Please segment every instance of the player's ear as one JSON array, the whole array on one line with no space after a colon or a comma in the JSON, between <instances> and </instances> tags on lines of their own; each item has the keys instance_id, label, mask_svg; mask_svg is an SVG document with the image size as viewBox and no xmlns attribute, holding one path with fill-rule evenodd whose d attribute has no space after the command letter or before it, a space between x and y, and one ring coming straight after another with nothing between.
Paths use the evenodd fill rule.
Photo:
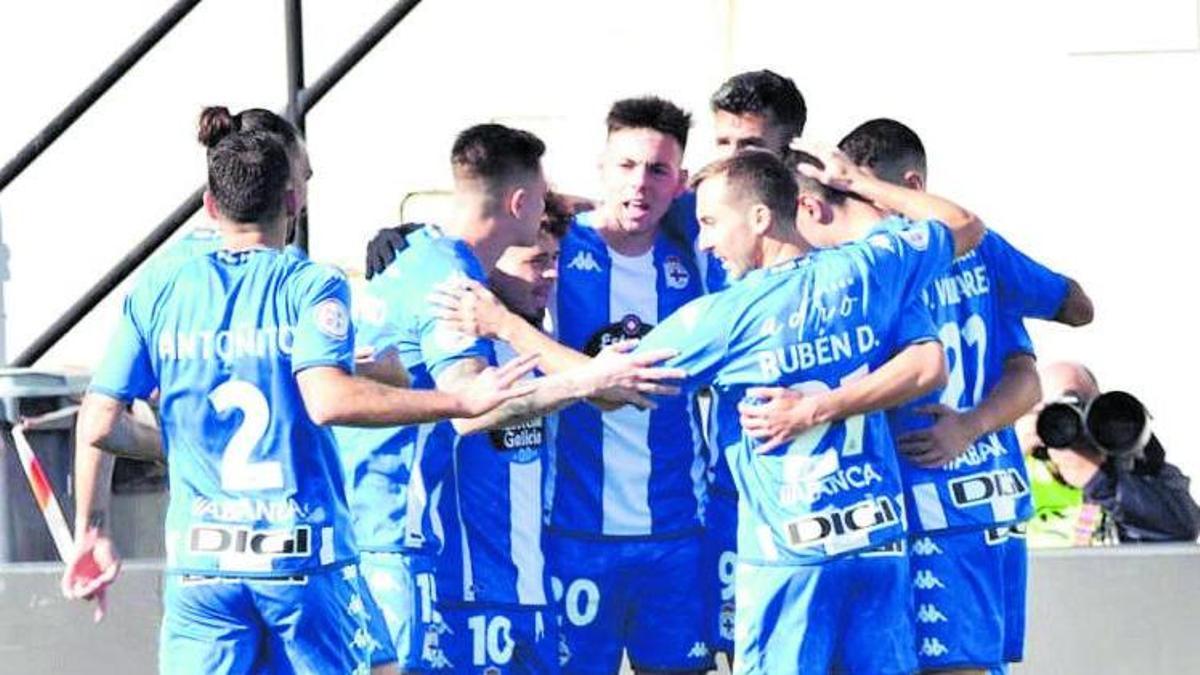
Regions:
<instances>
[{"instance_id":1,"label":"player's ear","mask_svg":"<svg viewBox=\"0 0 1200 675\"><path fill-rule=\"evenodd\" d=\"M529 193L524 187L515 187L509 194L506 205L508 210L508 215L514 218L520 218L525 209L529 207L530 197Z\"/></svg>"},{"instance_id":2,"label":"player's ear","mask_svg":"<svg viewBox=\"0 0 1200 675\"><path fill-rule=\"evenodd\" d=\"M687 169L681 168L679 174L679 183L673 197L677 198L681 196L687 191L689 180L689 173Z\"/></svg>"},{"instance_id":3,"label":"player's ear","mask_svg":"<svg viewBox=\"0 0 1200 675\"><path fill-rule=\"evenodd\" d=\"M205 212L212 220L217 220L221 217L215 199L210 191L206 189L203 194L203 204Z\"/></svg>"},{"instance_id":4,"label":"player's ear","mask_svg":"<svg viewBox=\"0 0 1200 675\"><path fill-rule=\"evenodd\" d=\"M758 236L765 236L770 229L774 221L773 216L769 208L764 204L759 203L753 205L750 210L749 224L753 233Z\"/></svg>"},{"instance_id":5,"label":"player's ear","mask_svg":"<svg viewBox=\"0 0 1200 675\"><path fill-rule=\"evenodd\" d=\"M825 224L829 220L826 214L827 208L823 201L811 194L803 193L797 198L798 210L798 215L812 222L820 224Z\"/></svg>"},{"instance_id":6,"label":"player's ear","mask_svg":"<svg viewBox=\"0 0 1200 675\"><path fill-rule=\"evenodd\" d=\"M915 170L906 170L903 175L903 181L906 186L912 189L920 191L925 191L925 178L921 173Z\"/></svg>"}]
</instances>

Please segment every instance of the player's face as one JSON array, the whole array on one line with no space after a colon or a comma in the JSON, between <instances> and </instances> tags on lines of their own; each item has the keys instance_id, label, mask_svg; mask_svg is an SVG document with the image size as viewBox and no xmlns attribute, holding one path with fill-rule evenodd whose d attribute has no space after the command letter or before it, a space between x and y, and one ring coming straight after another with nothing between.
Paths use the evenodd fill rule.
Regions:
<instances>
[{"instance_id":1,"label":"player's face","mask_svg":"<svg viewBox=\"0 0 1200 675\"><path fill-rule=\"evenodd\" d=\"M699 234L698 244L701 250L710 252L718 258L731 278L738 279L758 266L759 254L758 240L751 226L749 207L729 191L724 175L703 181L699 186L696 193Z\"/></svg>"},{"instance_id":2,"label":"player's face","mask_svg":"<svg viewBox=\"0 0 1200 675\"><path fill-rule=\"evenodd\" d=\"M735 114L718 110L714 116L716 148L720 158L726 158L748 148L762 149L779 155L791 140L783 127L773 123L768 115L753 113Z\"/></svg>"},{"instance_id":3,"label":"player's face","mask_svg":"<svg viewBox=\"0 0 1200 675\"><path fill-rule=\"evenodd\" d=\"M312 175L312 171L305 144L302 140L298 140L288 153L290 166L289 187L295 196L296 214L300 213L305 209L307 201L307 184Z\"/></svg>"},{"instance_id":4,"label":"player's face","mask_svg":"<svg viewBox=\"0 0 1200 675\"><path fill-rule=\"evenodd\" d=\"M518 246L529 247L536 245L541 220L545 212L545 198L549 187L539 166L537 172L522 177L514 188L523 192L516 204L513 214L517 222L518 234L514 245Z\"/></svg>"},{"instance_id":5,"label":"player's face","mask_svg":"<svg viewBox=\"0 0 1200 675\"><path fill-rule=\"evenodd\" d=\"M628 232L640 232L656 226L667 211L672 201L682 191L685 177L681 168L682 149L675 138L651 129L623 129L610 133L601 165L601 174L606 204L622 229Z\"/></svg>"},{"instance_id":6,"label":"player's face","mask_svg":"<svg viewBox=\"0 0 1200 675\"><path fill-rule=\"evenodd\" d=\"M527 319L540 322L542 318L556 279L559 253L559 241L550 234L539 232L535 246L512 246L506 249L489 278L489 285L504 304L513 312Z\"/></svg>"}]
</instances>

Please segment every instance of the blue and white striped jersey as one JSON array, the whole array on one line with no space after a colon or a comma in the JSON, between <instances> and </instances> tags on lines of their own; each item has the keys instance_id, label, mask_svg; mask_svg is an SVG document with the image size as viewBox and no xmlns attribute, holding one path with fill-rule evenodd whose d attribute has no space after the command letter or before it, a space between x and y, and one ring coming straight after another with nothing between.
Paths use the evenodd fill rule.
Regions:
<instances>
[{"instance_id":1,"label":"blue and white striped jersey","mask_svg":"<svg viewBox=\"0 0 1200 675\"><path fill-rule=\"evenodd\" d=\"M930 426L933 418L914 412L917 407L938 402L957 410L967 410L979 405L1001 379L1005 361L1015 354L1034 353L1022 321L1023 317L1053 318L1068 292L1066 280L1018 251L997 234L989 230L977 248L953 262L948 272L936 279L923 295L946 353L949 376L947 387L901 407L890 415L896 435ZM962 456L943 467L921 468L902 458L901 465L908 497L910 528L915 532L987 527L1026 520L1034 514L1029 483L1016 435L1010 426L979 438ZM905 222L894 220L884 225L893 228L902 227Z\"/></svg>"},{"instance_id":2,"label":"blue and white striped jersey","mask_svg":"<svg viewBox=\"0 0 1200 675\"><path fill-rule=\"evenodd\" d=\"M552 448L553 457L547 489L550 529L580 536L652 537L672 536L699 528L704 486L704 449L694 397L665 397L654 411L641 411L631 406L607 413L583 402L559 411ZM560 343L593 356L607 345L626 338L639 337L704 291L691 243L661 229L652 249L640 257L627 257L610 249L596 229L599 214L592 212L578 215L562 241L557 289L551 308L553 326Z\"/></svg>"},{"instance_id":3,"label":"blue and white striped jersey","mask_svg":"<svg viewBox=\"0 0 1200 675\"><path fill-rule=\"evenodd\" d=\"M372 429L340 427L334 430L342 453L348 484L347 491L360 548L366 551L404 551L435 555L442 547L442 531L437 506L450 465L456 434L449 422ZM464 240L443 235L437 227L428 226L409 236L409 245L383 273L372 278L361 297L355 297L355 321L359 346L369 346L380 356L394 349L411 376L413 389L435 389L435 379L450 366L465 359L480 358L494 365L494 353L491 341L467 337L448 328L433 316L428 296L436 285L460 275L486 283L479 261Z\"/></svg>"},{"instance_id":4,"label":"blue and white striped jersey","mask_svg":"<svg viewBox=\"0 0 1200 675\"><path fill-rule=\"evenodd\" d=\"M548 578L542 548L542 492L547 456L545 419L538 418L488 431L457 438L450 478L440 508L445 529L445 546L437 562L437 587L440 601L517 606L546 606ZM504 342L494 343L500 364L515 358L515 352Z\"/></svg>"},{"instance_id":5,"label":"blue and white striped jersey","mask_svg":"<svg viewBox=\"0 0 1200 675\"><path fill-rule=\"evenodd\" d=\"M927 314L915 304L921 290L946 269L954 254L949 229L937 222L922 222L898 233L887 233L752 272L725 290L690 303L645 337L639 349L674 348L681 354L667 363L688 370L687 390L712 386L717 420L714 441L727 460L738 494L738 558L747 562L771 564L813 564L835 556L883 545L904 535L903 498L894 442L884 412L873 412L811 429L786 447L764 455L741 430L737 406L750 386L786 386L809 392L829 390L878 368L909 343L932 339L935 334Z\"/></svg>"},{"instance_id":6,"label":"blue and white striped jersey","mask_svg":"<svg viewBox=\"0 0 1200 675\"><path fill-rule=\"evenodd\" d=\"M171 572L244 576L282 576L345 563L357 558L344 489L344 480L331 433L309 418L294 375L309 367L330 366L350 371L354 363L347 280L337 271L268 249L246 251L199 253L154 265L143 274L127 298L118 331L92 381L91 389L126 402L160 390L164 448L170 465L170 499L166 523L167 567Z\"/></svg>"}]
</instances>

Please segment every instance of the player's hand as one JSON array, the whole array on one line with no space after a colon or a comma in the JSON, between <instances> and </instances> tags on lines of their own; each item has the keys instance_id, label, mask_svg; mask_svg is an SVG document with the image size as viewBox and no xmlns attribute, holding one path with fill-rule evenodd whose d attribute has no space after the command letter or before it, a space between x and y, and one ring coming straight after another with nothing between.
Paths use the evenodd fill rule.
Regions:
<instances>
[{"instance_id":1,"label":"player's hand","mask_svg":"<svg viewBox=\"0 0 1200 675\"><path fill-rule=\"evenodd\" d=\"M427 298L435 306L434 315L451 329L462 334L490 339L502 338L505 322L516 318L489 289L472 279L458 279L439 285Z\"/></svg>"},{"instance_id":2,"label":"player's hand","mask_svg":"<svg viewBox=\"0 0 1200 675\"><path fill-rule=\"evenodd\" d=\"M578 373L584 397L595 398L618 404L632 404L643 410L657 408L656 403L648 396L655 395L678 395L681 389L670 382L684 380L687 374L684 369L663 367L657 365L679 354L676 350L664 348L633 354L638 340L624 340L604 348L587 366L582 367Z\"/></svg>"},{"instance_id":3,"label":"player's hand","mask_svg":"<svg viewBox=\"0 0 1200 675\"><path fill-rule=\"evenodd\" d=\"M512 359L500 367L488 367L476 376L470 386L465 388L458 394L462 411L461 417L475 417L486 413L507 401L529 395L534 389L533 382L519 382L537 366L538 355L533 354Z\"/></svg>"},{"instance_id":4,"label":"player's hand","mask_svg":"<svg viewBox=\"0 0 1200 675\"><path fill-rule=\"evenodd\" d=\"M368 280L374 276L381 273L394 261L398 254L407 248L407 237L425 225L421 224L407 223L400 226L380 229L367 245L365 260L365 275Z\"/></svg>"},{"instance_id":5,"label":"player's hand","mask_svg":"<svg viewBox=\"0 0 1200 675\"><path fill-rule=\"evenodd\" d=\"M100 622L105 615L107 607L106 598L107 587L114 582L120 572L121 560L110 538L94 527L87 529L76 542L76 550L67 565L60 583L64 598L97 602L93 621Z\"/></svg>"},{"instance_id":6,"label":"player's hand","mask_svg":"<svg viewBox=\"0 0 1200 675\"><path fill-rule=\"evenodd\" d=\"M845 192L853 192L855 184L871 177L869 172L858 166L843 153L837 149L810 145L795 138L789 148L816 161L800 161L797 167L798 172L805 176L813 179L828 187Z\"/></svg>"},{"instance_id":7,"label":"player's hand","mask_svg":"<svg viewBox=\"0 0 1200 675\"><path fill-rule=\"evenodd\" d=\"M822 423L819 419L820 395L802 393L793 389L781 387L751 387L746 392L747 399L758 399L755 403L743 401L738 404L741 426L747 435L762 442L755 450L761 454L770 452Z\"/></svg>"},{"instance_id":8,"label":"player's hand","mask_svg":"<svg viewBox=\"0 0 1200 675\"><path fill-rule=\"evenodd\" d=\"M928 468L943 466L962 455L979 436L978 431L964 414L942 404L933 404L916 408L915 413L933 416L935 420L934 424L926 429L906 433L900 436L897 443L899 451L915 464Z\"/></svg>"}]
</instances>

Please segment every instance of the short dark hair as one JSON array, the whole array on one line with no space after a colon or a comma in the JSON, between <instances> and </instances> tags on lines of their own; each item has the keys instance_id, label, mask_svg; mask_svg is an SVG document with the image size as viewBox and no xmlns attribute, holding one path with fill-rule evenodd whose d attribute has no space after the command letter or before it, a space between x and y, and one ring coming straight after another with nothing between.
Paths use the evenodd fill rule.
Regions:
<instances>
[{"instance_id":1,"label":"short dark hair","mask_svg":"<svg viewBox=\"0 0 1200 675\"><path fill-rule=\"evenodd\" d=\"M787 127L792 137L801 135L806 123L807 111L804 99L793 80L766 69L740 73L731 77L723 83L711 97L710 104L713 112L721 111L736 115L752 113L768 116L777 124Z\"/></svg>"},{"instance_id":2,"label":"short dark hair","mask_svg":"<svg viewBox=\"0 0 1200 675\"><path fill-rule=\"evenodd\" d=\"M810 194L818 196L825 203L835 206L844 203L849 195L845 192L831 188L818 181L803 174L799 171L800 164L811 162L811 155L788 148L780 159L791 172L798 188L798 194Z\"/></svg>"},{"instance_id":3,"label":"short dark hair","mask_svg":"<svg viewBox=\"0 0 1200 675\"><path fill-rule=\"evenodd\" d=\"M278 137L266 131L244 131L224 134L208 151L208 188L222 214L236 222L266 224L280 213L283 206L283 194L289 178L290 164L286 149Z\"/></svg>"},{"instance_id":4,"label":"short dark hair","mask_svg":"<svg viewBox=\"0 0 1200 675\"><path fill-rule=\"evenodd\" d=\"M212 147L223 137L230 133L246 131L263 131L275 135L286 148L290 150L297 147L302 136L298 129L288 120L269 110L258 108L246 109L234 115L225 106L209 106L202 110L199 122L198 140L207 147Z\"/></svg>"},{"instance_id":5,"label":"short dark hair","mask_svg":"<svg viewBox=\"0 0 1200 675\"><path fill-rule=\"evenodd\" d=\"M748 198L766 205L774 216L785 223L794 223L796 218L798 190L796 181L791 170L772 153L759 149L747 149L737 154L708 164L696 175L691 184L693 191L706 180L725 175L729 188L743 198Z\"/></svg>"},{"instance_id":6,"label":"short dark hair","mask_svg":"<svg viewBox=\"0 0 1200 675\"><path fill-rule=\"evenodd\" d=\"M455 179L481 180L493 188L519 173L534 173L539 170L541 158L545 151L545 144L536 136L530 132L493 123L486 123L469 127L457 136L451 151L451 164Z\"/></svg>"},{"instance_id":7,"label":"short dark hair","mask_svg":"<svg viewBox=\"0 0 1200 675\"><path fill-rule=\"evenodd\" d=\"M545 211L540 223L541 231L557 239L562 239L565 235L574 214L568 201L561 195L554 192L547 192L545 199Z\"/></svg>"},{"instance_id":8,"label":"short dark hair","mask_svg":"<svg viewBox=\"0 0 1200 675\"><path fill-rule=\"evenodd\" d=\"M897 184L902 184L904 171L915 170L926 176L926 159L925 150L919 137L911 128L896 120L885 118L876 118L861 124L844 137L839 143L839 149L857 164L871 169L881 179Z\"/></svg>"},{"instance_id":9,"label":"short dark hair","mask_svg":"<svg viewBox=\"0 0 1200 675\"><path fill-rule=\"evenodd\" d=\"M614 103L609 110L606 121L609 134L625 129L650 129L672 137L679 143L681 150L686 149L688 135L691 124L691 115L670 101L654 96L645 96L636 98L623 99Z\"/></svg>"}]
</instances>

